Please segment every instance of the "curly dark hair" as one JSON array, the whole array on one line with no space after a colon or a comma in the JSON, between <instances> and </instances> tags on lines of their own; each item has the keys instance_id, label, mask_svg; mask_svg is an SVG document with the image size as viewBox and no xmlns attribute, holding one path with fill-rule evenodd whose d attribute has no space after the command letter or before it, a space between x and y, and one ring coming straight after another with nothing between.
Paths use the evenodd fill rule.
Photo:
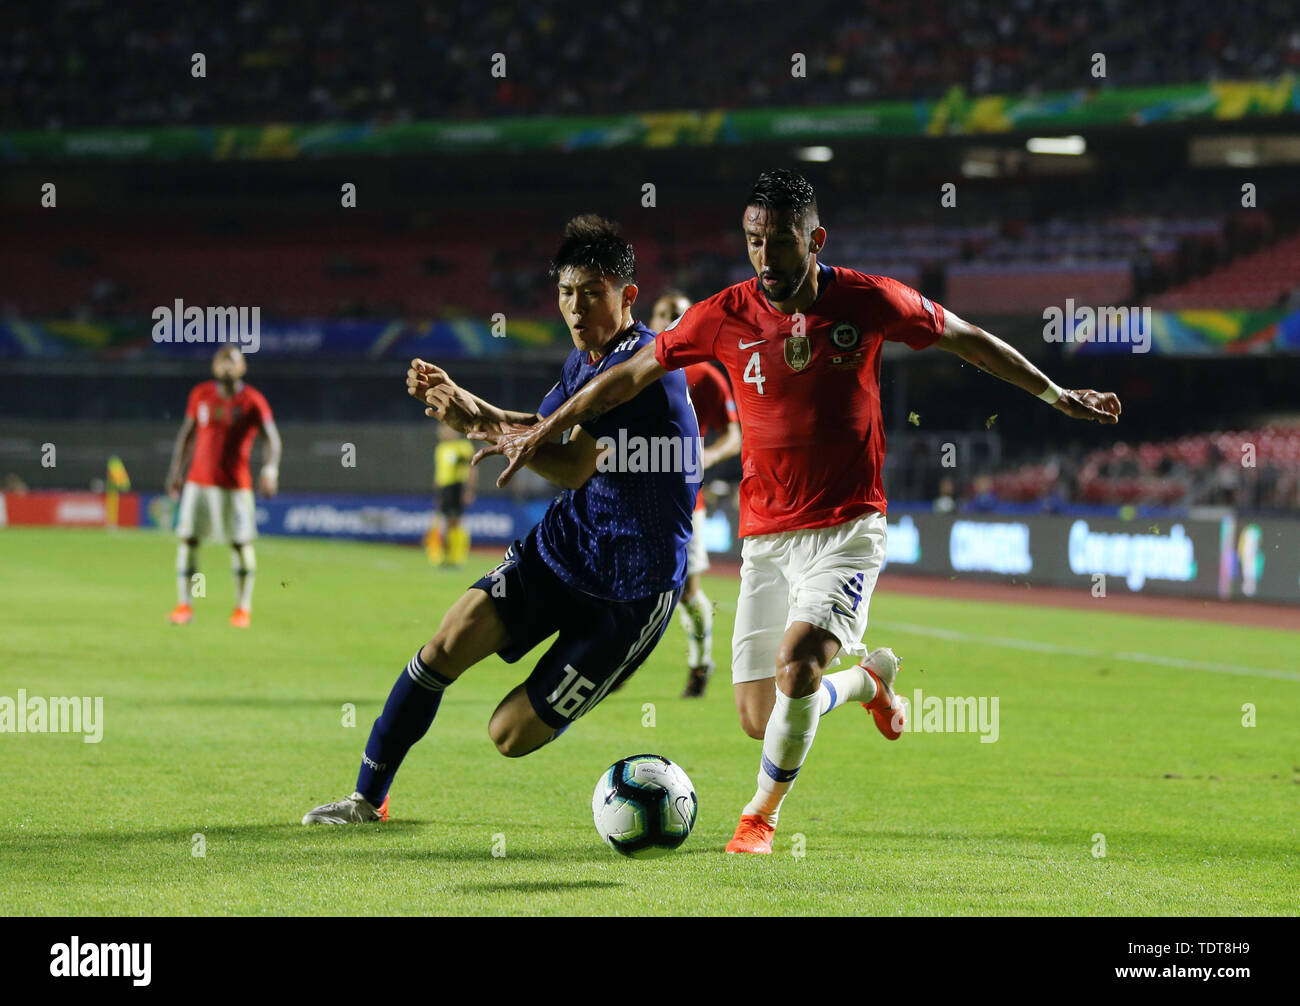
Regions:
<instances>
[{"instance_id":1,"label":"curly dark hair","mask_svg":"<svg viewBox=\"0 0 1300 1006\"><path fill-rule=\"evenodd\" d=\"M569 267L590 267L624 285L635 280L635 255L631 244L621 236L619 224L595 214L582 214L571 219L565 226L562 241L551 262L549 274L554 279L562 269Z\"/></svg>"}]
</instances>

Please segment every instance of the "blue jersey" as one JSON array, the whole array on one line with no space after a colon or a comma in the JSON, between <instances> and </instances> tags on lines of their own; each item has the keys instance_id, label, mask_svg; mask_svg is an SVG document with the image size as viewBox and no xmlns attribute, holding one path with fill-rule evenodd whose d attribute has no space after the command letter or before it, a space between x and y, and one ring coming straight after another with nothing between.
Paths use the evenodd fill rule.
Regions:
<instances>
[{"instance_id":1,"label":"blue jersey","mask_svg":"<svg viewBox=\"0 0 1300 1006\"><path fill-rule=\"evenodd\" d=\"M579 489L563 491L549 507L538 526L537 542L542 559L567 585L598 598L621 601L636 600L680 588L685 579L687 545L692 532L692 513L701 481L699 430L683 373L671 372L632 398L582 427L583 431L608 448L595 474ZM629 358L656 336L639 322L617 341L612 351L593 362L587 352L575 348L566 361L560 380L542 402L538 413L546 418L592 379Z\"/></svg>"}]
</instances>

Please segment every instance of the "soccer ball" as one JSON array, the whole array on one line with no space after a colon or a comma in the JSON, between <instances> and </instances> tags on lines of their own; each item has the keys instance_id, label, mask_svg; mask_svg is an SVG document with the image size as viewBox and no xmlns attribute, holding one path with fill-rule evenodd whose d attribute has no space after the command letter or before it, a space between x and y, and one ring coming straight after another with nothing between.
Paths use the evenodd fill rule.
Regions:
<instances>
[{"instance_id":1,"label":"soccer ball","mask_svg":"<svg viewBox=\"0 0 1300 1006\"><path fill-rule=\"evenodd\" d=\"M604 772L598 781L593 795L592 806L595 826L602 839L621 855L641 859L667 855L682 845L691 832L697 816L698 801L691 781L681 768L667 759L654 754L640 754L621 759Z\"/></svg>"}]
</instances>

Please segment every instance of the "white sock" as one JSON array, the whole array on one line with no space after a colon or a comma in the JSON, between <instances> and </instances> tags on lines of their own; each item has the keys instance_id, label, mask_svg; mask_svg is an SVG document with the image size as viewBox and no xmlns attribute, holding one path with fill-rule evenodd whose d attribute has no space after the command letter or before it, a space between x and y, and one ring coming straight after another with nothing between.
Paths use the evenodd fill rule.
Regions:
<instances>
[{"instance_id":1,"label":"white sock","mask_svg":"<svg viewBox=\"0 0 1300 1006\"><path fill-rule=\"evenodd\" d=\"M858 664L846 670L823 676L821 688L818 694L821 699L821 711L823 715L849 702L870 702L876 695L876 686L874 681L859 663Z\"/></svg>"},{"instance_id":2,"label":"white sock","mask_svg":"<svg viewBox=\"0 0 1300 1006\"><path fill-rule=\"evenodd\" d=\"M755 796L744 809L744 815L760 814L771 826L775 827L781 805L811 749L819 721L822 696L820 691L799 699L787 696L777 687L774 706L767 723Z\"/></svg>"},{"instance_id":3,"label":"white sock","mask_svg":"<svg viewBox=\"0 0 1300 1006\"><path fill-rule=\"evenodd\" d=\"M191 603L190 591L192 578L196 570L197 548L191 546L186 542L182 541L178 545L175 566L179 604L187 605Z\"/></svg>"},{"instance_id":4,"label":"white sock","mask_svg":"<svg viewBox=\"0 0 1300 1006\"><path fill-rule=\"evenodd\" d=\"M232 572L235 581L236 595L236 606L246 611L251 611L251 602L256 570L255 552L251 544L232 547Z\"/></svg>"},{"instance_id":5,"label":"white sock","mask_svg":"<svg viewBox=\"0 0 1300 1006\"><path fill-rule=\"evenodd\" d=\"M688 637L688 666L694 668L711 664L713 615L712 604L702 590L698 590L689 598L683 598L679 607L680 622Z\"/></svg>"}]
</instances>

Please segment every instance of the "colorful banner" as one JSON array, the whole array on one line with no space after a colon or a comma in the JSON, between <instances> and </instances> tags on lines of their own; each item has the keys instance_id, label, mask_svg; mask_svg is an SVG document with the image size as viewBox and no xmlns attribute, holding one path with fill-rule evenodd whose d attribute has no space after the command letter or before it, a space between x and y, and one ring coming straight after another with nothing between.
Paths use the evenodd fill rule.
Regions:
<instances>
[{"instance_id":1,"label":"colorful banner","mask_svg":"<svg viewBox=\"0 0 1300 1006\"><path fill-rule=\"evenodd\" d=\"M562 321L510 320L499 338L492 324L469 319L408 323L401 321L339 321L303 319L262 321L256 353L264 357L280 358L301 356L406 360L416 357L449 360L507 355L516 358L529 355L562 356L572 345ZM1168 311L1124 309L1113 319L1097 319L1085 326L1077 320L1063 327L1060 340L1067 354L1150 353L1165 355L1265 354L1300 353L1300 308L1287 313L1280 309L1257 311L1207 310ZM153 343L149 321L104 323L0 320L0 358L84 356L107 360L207 358L215 350L212 343Z\"/></svg>"},{"instance_id":2,"label":"colorful banner","mask_svg":"<svg viewBox=\"0 0 1300 1006\"><path fill-rule=\"evenodd\" d=\"M1041 95L994 95L974 97L955 87L942 100L894 101L799 108L685 110L588 117L514 117L465 121L237 125L0 131L0 162L149 159L256 160L394 155L541 151L825 141L868 137L970 135L1026 130L1057 132L1100 126L1133 126L1195 120L1229 120L1300 114L1300 91L1292 74L1275 79L1134 88L1087 88Z\"/></svg>"},{"instance_id":3,"label":"colorful banner","mask_svg":"<svg viewBox=\"0 0 1300 1006\"><path fill-rule=\"evenodd\" d=\"M261 319L257 330L256 353L273 357L298 356L387 359L408 359L419 356L441 359L510 355L516 357L534 352L550 355L567 353L572 344L562 321L510 320L499 327L479 320L420 321L276 320ZM153 322L146 319L135 321L91 322L0 320L0 358L82 355L117 360L209 357L216 347L211 342L154 342L151 336Z\"/></svg>"},{"instance_id":4,"label":"colorful banner","mask_svg":"<svg viewBox=\"0 0 1300 1006\"><path fill-rule=\"evenodd\" d=\"M1257 310L1191 310L1169 311L1130 308L1112 324L1097 323L1090 326L1095 335L1087 338L1067 336L1064 344L1067 354L1089 355L1140 352L1186 356L1300 353L1300 309L1286 313L1283 309Z\"/></svg>"}]
</instances>

